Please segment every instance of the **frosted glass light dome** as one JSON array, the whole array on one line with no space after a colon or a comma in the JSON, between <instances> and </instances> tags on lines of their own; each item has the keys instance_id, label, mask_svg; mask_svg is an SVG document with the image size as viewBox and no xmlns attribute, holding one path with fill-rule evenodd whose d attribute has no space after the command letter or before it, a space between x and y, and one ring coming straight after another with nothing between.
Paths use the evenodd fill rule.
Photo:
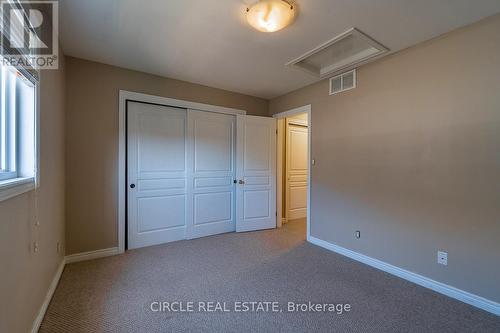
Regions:
<instances>
[{"instance_id":1,"label":"frosted glass light dome","mask_svg":"<svg viewBox=\"0 0 500 333\"><path fill-rule=\"evenodd\" d=\"M283 0L261 0L256 3L247 9L247 21L252 27L262 32L274 32L282 29L291 24L295 17L295 13L296 11L293 5Z\"/></svg>"}]
</instances>

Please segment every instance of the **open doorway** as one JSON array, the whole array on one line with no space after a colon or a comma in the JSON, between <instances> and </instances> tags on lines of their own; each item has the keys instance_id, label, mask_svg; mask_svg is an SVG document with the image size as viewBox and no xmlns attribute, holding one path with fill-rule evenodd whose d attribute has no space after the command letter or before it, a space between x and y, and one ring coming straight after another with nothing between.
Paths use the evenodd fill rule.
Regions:
<instances>
[{"instance_id":1,"label":"open doorway","mask_svg":"<svg viewBox=\"0 0 500 333\"><path fill-rule=\"evenodd\" d=\"M309 235L309 210L310 168L311 164L310 151L311 124L310 117L310 105L273 115L277 120L277 227L285 226L297 230L306 230L304 236Z\"/></svg>"}]
</instances>

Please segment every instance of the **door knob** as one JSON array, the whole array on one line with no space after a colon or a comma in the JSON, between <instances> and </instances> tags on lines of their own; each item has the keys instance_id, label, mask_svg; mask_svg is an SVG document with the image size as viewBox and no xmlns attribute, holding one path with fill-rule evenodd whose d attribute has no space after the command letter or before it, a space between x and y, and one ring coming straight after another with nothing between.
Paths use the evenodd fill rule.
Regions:
<instances>
[{"instance_id":1,"label":"door knob","mask_svg":"<svg viewBox=\"0 0 500 333\"><path fill-rule=\"evenodd\" d=\"M245 181L240 179L238 183L241 185L245 184Z\"/></svg>"},{"instance_id":2,"label":"door knob","mask_svg":"<svg viewBox=\"0 0 500 333\"><path fill-rule=\"evenodd\" d=\"M131 184L130 187L130 188L134 189L136 185L135 184Z\"/></svg>"}]
</instances>

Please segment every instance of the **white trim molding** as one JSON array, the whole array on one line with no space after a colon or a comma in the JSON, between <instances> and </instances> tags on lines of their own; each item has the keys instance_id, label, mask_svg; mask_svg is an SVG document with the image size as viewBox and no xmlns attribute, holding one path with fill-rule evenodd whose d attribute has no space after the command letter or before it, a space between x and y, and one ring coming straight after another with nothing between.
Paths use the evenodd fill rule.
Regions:
<instances>
[{"instance_id":1,"label":"white trim molding","mask_svg":"<svg viewBox=\"0 0 500 333\"><path fill-rule=\"evenodd\" d=\"M47 292L38 314L34 321L31 332L33 333L37 333L40 327L48 307L57 287L65 266L65 258L63 258L55 274Z\"/></svg>"},{"instance_id":2,"label":"white trim molding","mask_svg":"<svg viewBox=\"0 0 500 333\"><path fill-rule=\"evenodd\" d=\"M279 119L288 117L303 113L308 113L309 119L308 117L308 122L311 122L310 116L311 109L311 105L309 104L296 108L292 109L282 112L274 114L273 117Z\"/></svg>"},{"instance_id":3,"label":"white trim molding","mask_svg":"<svg viewBox=\"0 0 500 333\"><path fill-rule=\"evenodd\" d=\"M437 292L499 316L500 316L500 303L495 302L482 297L431 279L384 262L353 251L314 237L308 234L307 241L313 244L324 248L383 271Z\"/></svg>"},{"instance_id":4,"label":"white trim molding","mask_svg":"<svg viewBox=\"0 0 500 333\"><path fill-rule=\"evenodd\" d=\"M276 119L276 125L277 143L276 150L277 154L276 155L276 210L277 228L281 228L287 221L284 221L283 210L284 207L283 202L283 189L284 181L283 183L284 169L284 154L285 144L284 140L285 134L285 119Z\"/></svg>"},{"instance_id":5,"label":"white trim molding","mask_svg":"<svg viewBox=\"0 0 500 333\"><path fill-rule=\"evenodd\" d=\"M65 257L66 264L69 264L84 261L101 258L116 255L120 253L119 248L117 247L112 247L114 248L110 248L92 251L80 253L69 255Z\"/></svg>"},{"instance_id":6,"label":"white trim molding","mask_svg":"<svg viewBox=\"0 0 500 333\"><path fill-rule=\"evenodd\" d=\"M117 231L118 235L118 253L123 253L125 250L126 196L126 191L127 187L126 180L126 119L127 101L132 101L169 106L194 110L236 115L246 115L246 111L238 109L212 105L193 102L140 93L133 92L124 90L120 90L119 95L119 126L118 161L118 201L117 205L118 209Z\"/></svg>"},{"instance_id":7,"label":"white trim molding","mask_svg":"<svg viewBox=\"0 0 500 333\"><path fill-rule=\"evenodd\" d=\"M1 181L0 182L0 202L4 201L19 195L30 191L35 189L35 177L30 177L26 178L17 178Z\"/></svg>"},{"instance_id":8,"label":"white trim molding","mask_svg":"<svg viewBox=\"0 0 500 333\"><path fill-rule=\"evenodd\" d=\"M120 90L120 101L124 101L128 100L132 101L149 103L175 107L189 109L211 112L221 113L228 114L235 114L246 115L246 111L238 109L219 106L188 101L152 95L128 91Z\"/></svg>"},{"instance_id":9,"label":"white trim molding","mask_svg":"<svg viewBox=\"0 0 500 333\"><path fill-rule=\"evenodd\" d=\"M60 279L64 270L65 265L67 264L106 257L114 255L119 254L119 250L117 246L113 248L104 249L98 250L81 253L65 256L62 260L57 270L49 287L43 302L41 306L38 314L33 323L31 333L37 333L40 327L49 305L52 298L58 285Z\"/></svg>"}]
</instances>

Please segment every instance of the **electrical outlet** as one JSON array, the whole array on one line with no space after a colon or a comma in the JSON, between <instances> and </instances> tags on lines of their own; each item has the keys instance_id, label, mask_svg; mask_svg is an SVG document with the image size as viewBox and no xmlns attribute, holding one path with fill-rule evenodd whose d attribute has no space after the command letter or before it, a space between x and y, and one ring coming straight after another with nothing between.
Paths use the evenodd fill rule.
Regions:
<instances>
[{"instance_id":1,"label":"electrical outlet","mask_svg":"<svg viewBox=\"0 0 500 333\"><path fill-rule=\"evenodd\" d=\"M356 231L355 234L355 236L358 240L361 236L360 231Z\"/></svg>"},{"instance_id":2,"label":"electrical outlet","mask_svg":"<svg viewBox=\"0 0 500 333\"><path fill-rule=\"evenodd\" d=\"M438 264L447 265L447 256L448 256L447 252L442 251L438 251L437 254L437 262Z\"/></svg>"}]
</instances>

